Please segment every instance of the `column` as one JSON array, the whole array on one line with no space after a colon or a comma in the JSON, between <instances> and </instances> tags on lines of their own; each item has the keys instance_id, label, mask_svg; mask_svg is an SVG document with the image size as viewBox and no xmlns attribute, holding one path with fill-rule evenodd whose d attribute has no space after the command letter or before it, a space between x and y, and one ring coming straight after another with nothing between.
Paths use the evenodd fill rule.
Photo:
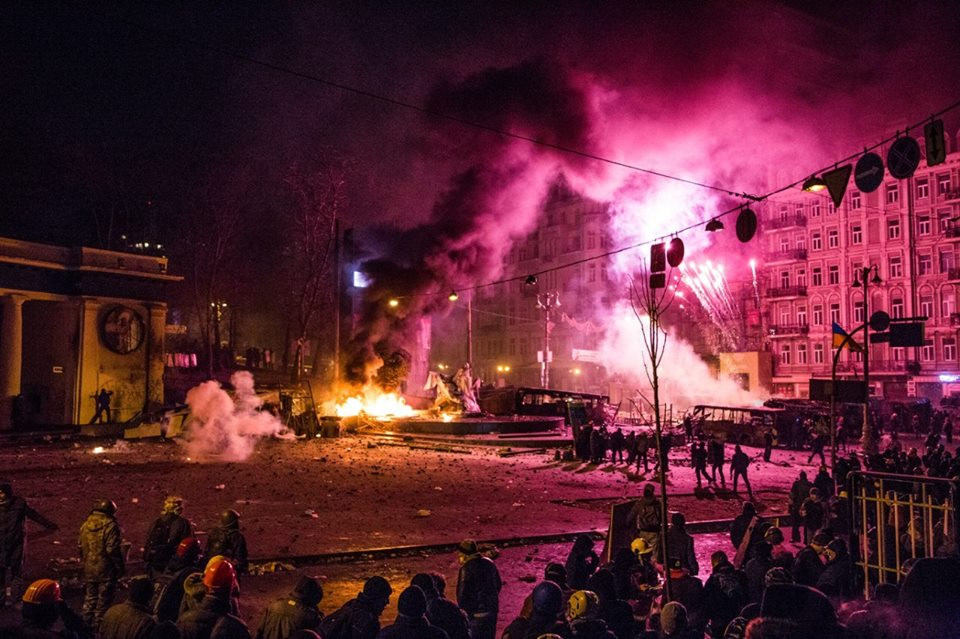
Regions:
<instances>
[{"instance_id":1,"label":"column","mask_svg":"<svg viewBox=\"0 0 960 639\"><path fill-rule=\"evenodd\" d=\"M146 332L146 348L144 348L146 380L146 399L145 404L146 408L161 406L164 401L164 387L163 383L164 365L164 343L167 306L162 303L152 303L147 305L148 314Z\"/></svg>"},{"instance_id":2,"label":"column","mask_svg":"<svg viewBox=\"0 0 960 639\"><path fill-rule=\"evenodd\" d=\"M85 424L89 422L95 413L95 405L93 397L99 389L100 347L98 329L98 317L101 305L98 300L90 298L82 298L78 306L79 342L76 354L77 368L76 397L73 409L74 421L78 424Z\"/></svg>"},{"instance_id":3,"label":"column","mask_svg":"<svg viewBox=\"0 0 960 639\"><path fill-rule=\"evenodd\" d=\"M22 311L22 306L27 297L20 295L7 295L2 298L2 326L0 326L0 429L9 429L13 427L12 416L13 400L21 391L22 347L23 330Z\"/></svg>"}]
</instances>

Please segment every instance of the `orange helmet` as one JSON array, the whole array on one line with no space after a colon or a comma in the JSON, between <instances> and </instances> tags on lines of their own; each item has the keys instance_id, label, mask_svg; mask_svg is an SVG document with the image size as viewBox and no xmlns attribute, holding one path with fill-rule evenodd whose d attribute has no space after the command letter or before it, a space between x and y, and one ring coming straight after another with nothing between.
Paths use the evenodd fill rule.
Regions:
<instances>
[{"instance_id":1,"label":"orange helmet","mask_svg":"<svg viewBox=\"0 0 960 639\"><path fill-rule=\"evenodd\" d=\"M207 565L204 573L203 582L208 589L213 591L233 589L237 585L235 569L229 560L220 554L210 559Z\"/></svg>"},{"instance_id":2,"label":"orange helmet","mask_svg":"<svg viewBox=\"0 0 960 639\"><path fill-rule=\"evenodd\" d=\"M25 591L22 600L24 603L35 604L48 604L59 603L63 601L59 583L50 579L40 579L33 582Z\"/></svg>"},{"instance_id":3,"label":"orange helmet","mask_svg":"<svg viewBox=\"0 0 960 639\"><path fill-rule=\"evenodd\" d=\"M187 537L180 542L176 550L175 555L180 558L195 557L199 557L202 547L199 539L192 537Z\"/></svg>"}]
</instances>

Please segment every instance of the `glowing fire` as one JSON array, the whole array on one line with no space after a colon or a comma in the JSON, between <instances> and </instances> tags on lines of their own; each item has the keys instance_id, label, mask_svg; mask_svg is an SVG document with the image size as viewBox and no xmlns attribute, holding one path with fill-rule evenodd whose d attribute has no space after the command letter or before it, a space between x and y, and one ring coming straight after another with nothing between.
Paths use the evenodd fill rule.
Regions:
<instances>
[{"instance_id":1,"label":"glowing fire","mask_svg":"<svg viewBox=\"0 0 960 639\"><path fill-rule=\"evenodd\" d=\"M454 420L454 415L449 413L442 413L441 416L443 422L448 423Z\"/></svg>"},{"instance_id":2,"label":"glowing fire","mask_svg":"<svg viewBox=\"0 0 960 639\"><path fill-rule=\"evenodd\" d=\"M338 417L351 417L361 415L369 416L386 422L395 417L407 417L416 415L416 411L406 404L405 400L396 393L387 393L374 389L366 389L362 393L349 397L336 405L335 412Z\"/></svg>"},{"instance_id":3,"label":"glowing fire","mask_svg":"<svg viewBox=\"0 0 960 639\"><path fill-rule=\"evenodd\" d=\"M104 447L100 446L95 446L91 452L94 454L103 454L105 451Z\"/></svg>"}]
</instances>

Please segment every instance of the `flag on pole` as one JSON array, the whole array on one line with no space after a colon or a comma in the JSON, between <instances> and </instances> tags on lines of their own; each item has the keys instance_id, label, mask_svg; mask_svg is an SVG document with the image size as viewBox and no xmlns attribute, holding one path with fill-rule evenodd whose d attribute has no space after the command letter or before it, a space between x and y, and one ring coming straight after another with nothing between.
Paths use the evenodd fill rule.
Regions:
<instances>
[{"instance_id":1,"label":"flag on pole","mask_svg":"<svg viewBox=\"0 0 960 639\"><path fill-rule=\"evenodd\" d=\"M836 348L842 347L846 338L846 345L852 352L862 352L863 350L862 346L852 338L849 338L848 333L846 333L838 323L834 322L832 327L833 333L833 346Z\"/></svg>"}]
</instances>

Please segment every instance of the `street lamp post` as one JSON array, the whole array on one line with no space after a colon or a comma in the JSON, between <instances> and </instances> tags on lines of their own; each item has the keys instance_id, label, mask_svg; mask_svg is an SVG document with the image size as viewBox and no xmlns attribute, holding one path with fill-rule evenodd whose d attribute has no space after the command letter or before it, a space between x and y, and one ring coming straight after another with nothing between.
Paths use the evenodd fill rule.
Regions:
<instances>
[{"instance_id":1,"label":"street lamp post","mask_svg":"<svg viewBox=\"0 0 960 639\"><path fill-rule=\"evenodd\" d=\"M544 310L544 336L541 366L541 388L549 388L549 367L550 345L550 335L551 331L550 320L551 311L555 308L560 307L559 293L555 291L542 293L537 294L537 308Z\"/></svg>"},{"instance_id":2,"label":"street lamp post","mask_svg":"<svg viewBox=\"0 0 960 639\"><path fill-rule=\"evenodd\" d=\"M866 388L866 395L864 401L863 418L861 438L861 450L864 455L873 455L876 451L876 445L869 419L869 409L870 391L869 368L870 341L868 328L869 318L869 284L877 285L882 284L877 265L873 265L860 268L856 271L853 286L855 288L863 287L863 320L862 329L864 337L863 356L863 377ZM835 425L831 425L831 429L835 429ZM873 272L873 278L869 277Z\"/></svg>"}]
</instances>

